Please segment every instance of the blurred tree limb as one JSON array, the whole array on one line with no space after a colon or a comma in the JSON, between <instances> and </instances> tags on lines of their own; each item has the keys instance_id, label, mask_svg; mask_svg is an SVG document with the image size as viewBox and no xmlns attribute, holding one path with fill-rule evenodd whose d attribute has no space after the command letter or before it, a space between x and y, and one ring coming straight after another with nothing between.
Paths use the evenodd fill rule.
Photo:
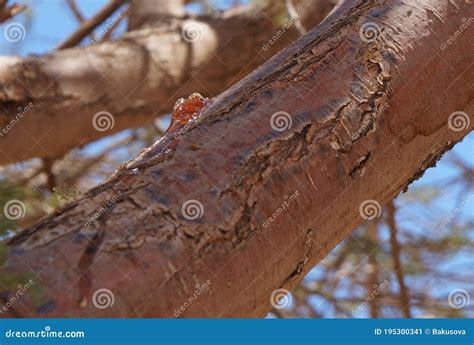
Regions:
<instances>
[{"instance_id":1,"label":"blurred tree limb","mask_svg":"<svg viewBox=\"0 0 474 345\"><path fill-rule=\"evenodd\" d=\"M58 157L73 148L130 127L139 127L156 117L170 112L176 99L197 92L210 96L214 96L240 79L299 36L297 30L291 27L265 51L262 47L280 29L267 12L253 5L248 5L230 9L211 16L169 17L166 22L161 22L131 31L113 42L92 42L86 47L66 49L39 57L0 57L0 123L3 127L17 120L18 109L31 101L35 106L21 119L21 126L15 126L0 138L0 164L7 164L35 157ZM301 11L301 20L306 27L313 27L330 11L333 1L329 0L315 2L303 0L295 7ZM59 47L63 48L77 43L99 22L92 19L83 23L77 32ZM94 114L105 111L113 117L112 124L103 130L97 130L93 123ZM103 8L107 15L121 3L115 1ZM137 15L135 2L131 14L132 18Z\"/></svg>"},{"instance_id":2,"label":"blurred tree limb","mask_svg":"<svg viewBox=\"0 0 474 345\"><path fill-rule=\"evenodd\" d=\"M23 5L14 4L12 5L8 5L9 0L0 0L0 23L2 23L8 20L17 14L25 10L27 6Z\"/></svg>"}]
</instances>

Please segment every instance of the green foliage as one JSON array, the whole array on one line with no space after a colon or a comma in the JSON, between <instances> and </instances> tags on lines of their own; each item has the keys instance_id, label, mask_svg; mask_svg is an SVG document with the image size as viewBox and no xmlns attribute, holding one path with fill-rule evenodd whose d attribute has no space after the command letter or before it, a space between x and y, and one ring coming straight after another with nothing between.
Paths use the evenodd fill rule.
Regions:
<instances>
[{"instance_id":1,"label":"green foliage","mask_svg":"<svg viewBox=\"0 0 474 345\"><path fill-rule=\"evenodd\" d=\"M49 202L52 207L55 208L59 207L66 203L71 201L78 197L81 193L77 190L71 187L66 184L61 185L63 186L58 186L53 188L53 195L50 197Z\"/></svg>"}]
</instances>

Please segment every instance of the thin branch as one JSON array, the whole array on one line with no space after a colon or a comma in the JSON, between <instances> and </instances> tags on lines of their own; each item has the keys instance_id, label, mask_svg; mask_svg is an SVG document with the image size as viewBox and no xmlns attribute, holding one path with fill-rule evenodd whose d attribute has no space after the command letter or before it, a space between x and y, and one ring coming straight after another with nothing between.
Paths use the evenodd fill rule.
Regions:
<instances>
[{"instance_id":1,"label":"thin branch","mask_svg":"<svg viewBox=\"0 0 474 345\"><path fill-rule=\"evenodd\" d=\"M68 6L75 17L78 21L78 22L82 24L86 19L82 12L78 6L76 0L66 0L68 5ZM92 38L90 39L94 39L94 32L92 31L89 36Z\"/></svg>"},{"instance_id":2,"label":"thin branch","mask_svg":"<svg viewBox=\"0 0 474 345\"><path fill-rule=\"evenodd\" d=\"M46 175L47 183L47 187L49 191L53 192L54 187L56 187L56 177L52 169L53 165L54 165L55 159L48 158L44 158L42 159L43 165L43 171Z\"/></svg>"},{"instance_id":3,"label":"thin branch","mask_svg":"<svg viewBox=\"0 0 474 345\"><path fill-rule=\"evenodd\" d=\"M111 27L105 33L97 42L105 41L109 40L111 36L116 29L124 19L125 18L130 14L130 6L128 6L124 11L121 17L113 23Z\"/></svg>"},{"instance_id":4,"label":"thin branch","mask_svg":"<svg viewBox=\"0 0 474 345\"><path fill-rule=\"evenodd\" d=\"M68 48L76 46L78 44L95 29L101 24L126 2L129 0L112 0L98 12L98 13L88 20L83 22L77 30L68 38L59 45L56 49L59 50Z\"/></svg>"},{"instance_id":5,"label":"thin branch","mask_svg":"<svg viewBox=\"0 0 474 345\"><path fill-rule=\"evenodd\" d=\"M400 257L401 253L400 245L397 238L397 230L395 218L396 208L392 199L387 205L387 224L390 230L390 240L392 251L391 250L394 268L399 286L400 292L400 299L404 316L407 318L411 318L410 303L409 291L405 284L403 271Z\"/></svg>"},{"instance_id":6,"label":"thin branch","mask_svg":"<svg viewBox=\"0 0 474 345\"><path fill-rule=\"evenodd\" d=\"M379 318L379 308L377 304L377 295L373 294L374 290L378 287L379 274L378 269L378 265L376 257L376 248L378 241L377 225L376 221L368 221L367 224L367 234L369 246L368 247L368 254L369 270L366 283L367 297L373 296L373 298L370 302L370 314L371 318Z\"/></svg>"},{"instance_id":7,"label":"thin branch","mask_svg":"<svg viewBox=\"0 0 474 345\"><path fill-rule=\"evenodd\" d=\"M85 18L78 6L75 0L66 0L69 7L71 11L74 15L80 24L81 23L85 21Z\"/></svg>"}]
</instances>

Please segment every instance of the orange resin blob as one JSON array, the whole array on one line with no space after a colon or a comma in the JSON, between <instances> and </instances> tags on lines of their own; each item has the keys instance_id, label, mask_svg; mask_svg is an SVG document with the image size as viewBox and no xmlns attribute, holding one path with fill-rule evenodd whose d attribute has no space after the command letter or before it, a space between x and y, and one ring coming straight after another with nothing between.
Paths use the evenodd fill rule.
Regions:
<instances>
[{"instance_id":1,"label":"orange resin blob","mask_svg":"<svg viewBox=\"0 0 474 345\"><path fill-rule=\"evenodd\" d=\"M170 127L169 127L167 132L175 131L185 126L191 122L197 119L207 108L212 102L210 99L203 97L198 93L194 93L185 99L181 97L175 104L174 109L172 115Z\"/></svg>"}]
</instances>

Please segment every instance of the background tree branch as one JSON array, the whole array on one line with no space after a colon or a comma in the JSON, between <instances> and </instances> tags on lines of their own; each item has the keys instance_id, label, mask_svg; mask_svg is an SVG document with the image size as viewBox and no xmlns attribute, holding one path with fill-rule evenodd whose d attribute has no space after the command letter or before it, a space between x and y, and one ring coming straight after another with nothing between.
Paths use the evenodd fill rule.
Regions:
<instances>
[{"instance_id":1,"label":"background tree branch","mask_svg":"<svg viewBox=\"0 0 474 345\"><path fill-rule=\"evenodd\" d=\"M35 157L58 157L73 148L127 128L141 126L159 116L170 112L177 98L187 96L196 91L213 97L246 75L268 58L298 37L297 31L291 26L265 50L262 46L284 25L252 5L235 8L209 17L170 18L166 25L159 24L127 33L115 41L89 45L84 48L74 48L38 57L0 57L0 118L4 126L15 121L19 108L31 102L35 105L21 120L20 124L0 137L0 164L7 164ZM300 4L301 16L308 28L316 25L331 7L313 6L310 1L307 8ZM114 124L97 130L93 118L98 112L108 112ZM91 31L81 29L67 41L66 47L85 37ZM115 8L120 2L113 2L107 7ZM90 19L90 23L98 23L96 19Z\"/></svg>"}]
</instances>

